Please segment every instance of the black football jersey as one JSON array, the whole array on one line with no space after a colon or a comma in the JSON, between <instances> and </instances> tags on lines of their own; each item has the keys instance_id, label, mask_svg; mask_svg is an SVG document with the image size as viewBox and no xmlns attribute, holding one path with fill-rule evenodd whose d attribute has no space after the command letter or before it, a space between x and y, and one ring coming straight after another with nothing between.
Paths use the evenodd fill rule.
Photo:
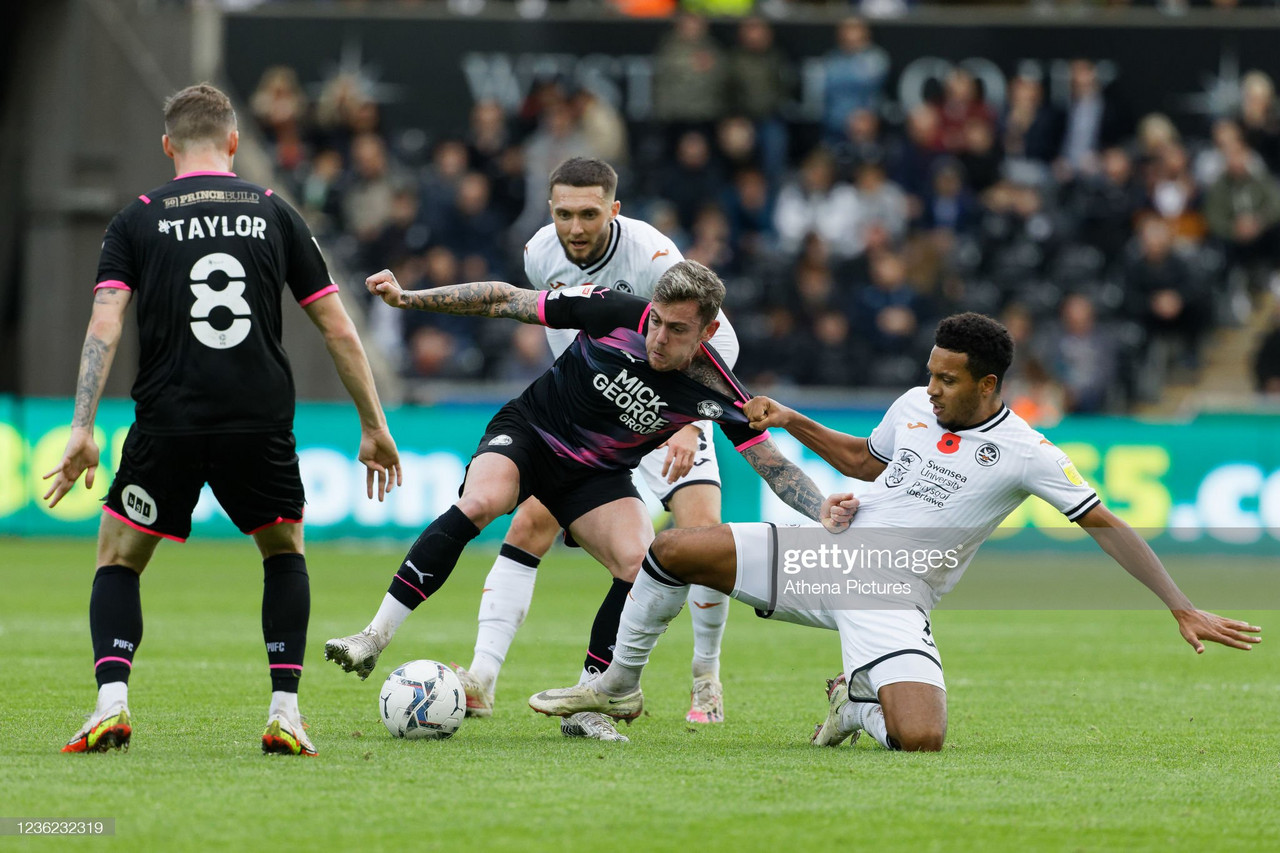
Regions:
<instances>
[{"instance_id":1,"label":"black football jersey","mask_svg":"<svg viewBox=\"0 0 1280 853\"><path fill-rule=\"evenodd\" d=\"M277 196L228 172L185 174L141 196L117 214L108 227L101 251L97 287L129 288L136 306L141 346L139 369L132 389L138 429L155 434L273 431L292 428L295 392L289 362L281 343L282 293L286 285L301 306L336 290L314 238L298 213Z\"/></svg>"},{"instance_id":2,"label":"black football jersey","mask_svg":"<svg viewBox=\"0 0 1280 853\"><path fill-rule=\"evenodd\" d=\"M750 428L740 406L751 397L713 348L704 343L703 350L736 393L730 397L678 371L657 371L648 364L645 343L650 306L647 300L599 286L588 285L540 293L539 315L550 328L577 328L583 330L557 361L514 402L558 456L597 469L633 469L644 456L686 425L701 420L713 420L740 451L766 438L768 434Z\"/></svg>"}]
</instances>

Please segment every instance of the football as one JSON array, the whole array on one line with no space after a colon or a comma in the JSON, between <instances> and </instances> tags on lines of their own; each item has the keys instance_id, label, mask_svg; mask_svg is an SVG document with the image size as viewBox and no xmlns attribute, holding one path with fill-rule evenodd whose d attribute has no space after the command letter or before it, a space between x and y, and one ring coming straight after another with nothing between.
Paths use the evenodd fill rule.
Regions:
<instances>
[{"instance_id":1,"label":"football","mask_svg":"<svg viewBox=\"0 0 1280 853\"><path fill-rule=\"evenodd\" d=\"M416 660L404 664L394 670L385 681L379 696L379 713L384 724L393 737L410 739L445 739L451 737L458 729L465 715L465 695L459 678L448 666L433 660Z\"/></svg>"}]
</instances>

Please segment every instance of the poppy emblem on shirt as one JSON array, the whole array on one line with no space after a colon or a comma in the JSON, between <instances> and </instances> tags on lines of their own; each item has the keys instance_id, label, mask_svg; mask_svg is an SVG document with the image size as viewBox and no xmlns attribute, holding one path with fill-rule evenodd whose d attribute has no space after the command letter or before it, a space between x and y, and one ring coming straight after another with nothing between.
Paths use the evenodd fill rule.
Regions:
<instances>
[{"instance_id":1,"label":"poppy emblem on shirt","mask_svg":"<svg viewBox=\"0 0 1280 853\"><path fill-rule=\"evenodd\" d=\"M715 419L721 417L723 410L720 404L714 401L708 400L704 400L697 404L697 412L703 417L709 419Z\"/></svg>"},{"instance_id":2,"label":"poppy emblem on shirt","mask_svg":"<svg viewBox=\"0 0 1280 853\"><path fill-rule=\"evenodd\" d=\"M946 432L937 443L938 450L945 454L953 454L958 451L961 440L959 436L950 432Z\"/></svg>"}]
</instances>

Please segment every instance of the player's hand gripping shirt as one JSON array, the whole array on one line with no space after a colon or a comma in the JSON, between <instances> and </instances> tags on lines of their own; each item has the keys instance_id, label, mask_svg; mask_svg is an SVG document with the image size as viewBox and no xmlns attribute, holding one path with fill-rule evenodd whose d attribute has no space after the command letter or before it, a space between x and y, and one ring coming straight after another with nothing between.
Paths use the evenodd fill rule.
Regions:
<instances>
[{"instance_id":1,"label":"player's hand gripping shirt","mask_svg":"<svg viewBox=\"0 0 1280 853\"><path fill-rule=\"evenodd\" d=\"M290 430L294 413L294 383L281 339L281 293L286 284L301 306L336 290L312 234L297 212L271 192L228 173L191 173L152 190L122 210L110 223L102 247L96 286L130 289L137 311L141 350L139 368L132 390L139 430L157 434Z\"/></svg>"},{"instance_id":2,"label":"player's hand gripping shirt","mask_svg":"<svg viewBox=\"0 0 1280 853\"><path fill-rule=\"evenodd\" d=\"M610 235L604 254L595 262L580 266L566 256L557 236L554 224L548 224L535 233L524 249L525 274L535 289L549 291L594 284L650 300L660 275L684 258L673 242L649 223L617 215L610 226ZM732 327L722 311L717 319L722 323L710 343L730 368L736 363L740 345ZM577 334L577 329L549 329L546 334L554 356L558 359Z\"/></svg>"},{"instance_id":3,"label":"player's hand gripping shirt","mask_svg":"<svg viewBox=\"0 0 1280 853\"><path fill-rule=\"evenodd\" d=\"M713 347L703 345L703 354L709 358L734 392L732 397L705 385L679 371L658 371L648 365L645 343L650 307L646 300L599 286L583 286L544 293L539 296L539 316L547 327L583 330L551 368L526 389L514 403L558 456L590 467L610 470L634 468L646 454L686 425L703 419L716 421L739 451L766 438L768 433L750 429L741 407L750 396Z\"/></svg>"},{"instance_id":4,"label":"player's hand gripping shirt","mask_svg":"<svg viewBox=\"0 0 1280 853\"><path fill-rule=\"evenodd\" d=\"M1079 474L1067 456L1006 406L983 423L953 432L938 425L925 387L915 387L899 397L867 440L870 453L888 466L861 497L851 531L867 528L907 530L919 548L944 552L955 549L955 559L943 561L923 577L937 598L954 587L976 551L1001 522L1030 495L1039 496L1074 522L1100 503L1096 493Z\"/></svg>"}]
</instances>

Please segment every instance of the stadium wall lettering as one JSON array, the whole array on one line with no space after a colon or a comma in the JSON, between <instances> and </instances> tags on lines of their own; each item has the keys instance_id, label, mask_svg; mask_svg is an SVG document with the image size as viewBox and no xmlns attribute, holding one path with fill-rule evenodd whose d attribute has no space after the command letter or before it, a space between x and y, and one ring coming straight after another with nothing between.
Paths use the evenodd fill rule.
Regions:
<instances>
[{"instance_id":1,"label":"stadium wall lettering","mask_svg":"<svg viewBox=\"0 0 1280 853\"><path fill-rule=\"evenodd\" d=\"M239 96L248 99L268 66L291 65L314 97L323 81L340 71L362 75L381 103L392 129L422 128L434 134L465 132L469 109L479 99L493 99L514 114L537 80L556 78L591 89L616 106L627 120L640 123L652 118L653 52L670 29L670 22L569 17L538 21L496 16L470 20L405 10L367 16L319 6L301 10L269 6L227 16L224 40L226 73ZM1213 116L1230 111L1239 78L1248 69L1273 67L1275 29L1241 24L1210 27L1185 26L1167 17L1140 24L1131 20L1064 24L1054 20L932 22L926 19L875 22L875 38L892 59L886 94L895 107L910 109L957 63L969 69L983 84L988 100L999 109L1004 104L1006 79L1014 71L1042 76L1051 100L1061 104L1067 96L1069 60L1075 57L1100 57L1099 73L1119 102L1144 111L1163 111L1188 130L1206 131ZM818 120L823 102L822 55L834 46L833 21L775 21L777 43L795 62L798 80L788 117L800 122ZM712 33L726 48L737 43L733 22L712 24Z\"/></svg>"},{"instance_id":2,"label":"stadium wall lettering","mask_svg":"<svg viewBox=\"0 0 1280 853\"><path fill-rule=\"evenodd\" d=\"M1069 419L1046 433L1118 514L1163 549L1193 552L1246 551L1280 553L1280 446L1276 444L1277 418L1258 415L1208 415L1187 423L1152 423L1119 418ZM307 497L308 539L363 538L409 539L454 501L467 461L495 407L483 405L404 407L387 413L405 462L404 486L383 503L366 500L363 469L354 458L359 426L349 408L335 404L299 403L295 429ZM93 535L132 417L132 403L122 400L103 400L96 424L103 458L93 490L76 489L53 511L40 500L48 484L40 478L57 464L66 441L72 400L0 397L0 536ZM784 523L799 520L717 434L724 485L724 518L733 521L766 520ZM1033 498L1014 511L993 540L993 546L1023 549L1069 547L1086 536L1045 503ZM773 436L786 454L800 463L824 492L857 490L863 485L846 480L784 433ZM239 535L206 489L195 511L194 537L234 537ZM829 410L810 412L834 428L865 436L878 422L875 413ZM501 521L482 534L486 542L497 543L507 527ZM664 522L660 506L651 503L657 522Z\"/></svg>"}]
</instances>

